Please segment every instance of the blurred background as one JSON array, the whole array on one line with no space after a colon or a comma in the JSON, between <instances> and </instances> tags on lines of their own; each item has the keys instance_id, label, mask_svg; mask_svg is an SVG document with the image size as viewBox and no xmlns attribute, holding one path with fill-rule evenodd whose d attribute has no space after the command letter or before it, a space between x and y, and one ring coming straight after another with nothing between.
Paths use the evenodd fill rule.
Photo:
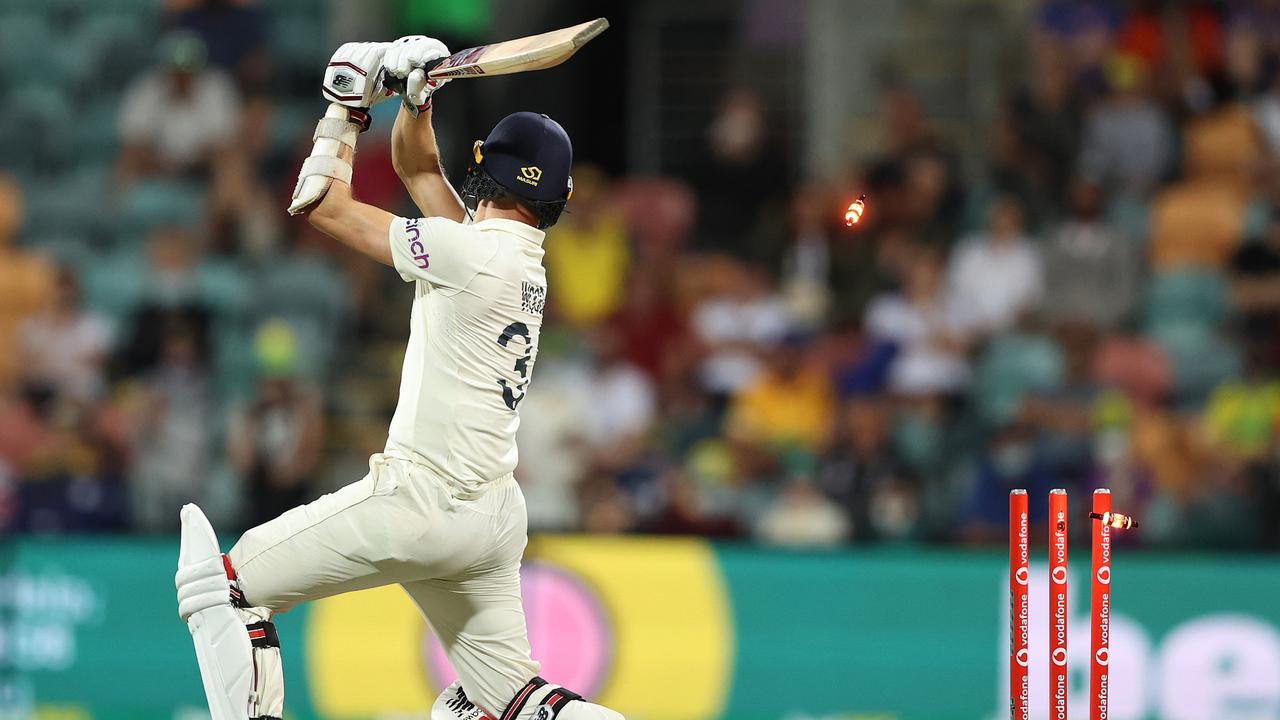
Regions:
<instances>
[{"instance_id":1,"label":"blurred background","mask_svg":"<svg viewBox=\"0 0 1280 720\"><path fill-rule=\"evenodd\" d=\"M575 140L575 199L546 242L549 292L534 389L522 407L519 471L535 536L525 577L536 651L550 656L565 637L587 638L543 673L639 717L979 718L1007 713L1002 668L1008 629L1002 562L1009 488L1029 488L1036 539L1042 539L1048 488L1072 491L1076 559L1087 559L1085 501L1100 486L1144 526L1118 539L1113 718L1280 718L1280 200L1280 3L1267 0L744 0L593 2L582 0L0 0L0 389L0 717L200 717L199 679L169 594L178 506L199 501L229 543L237 532L356 479L383 443L396 396L412 288L283 213L323 103L317 88L323 65L338 43L426 32L456 49L608 17L613 28L561 67L533 74L449 83L435 99L435 122L451 178L461 179L471 143L512 110L547 112ZM420 717L449 673L404 599L376 591L295 611L281 623L295 717ZM388 139L396 104L380 104L360 145L354 184L361 199L405 216L417 214L392 171ZM869 207L858 226L843 225L844 208L865 191ZM1088 594L1076 587L1072 603L1083 630ZM643 688L666 683L683 689L661 699ZM122 661L150 692L118 677ZM1084 665L1071 678L1083 710Z\"/></svg>"}]
</instances>

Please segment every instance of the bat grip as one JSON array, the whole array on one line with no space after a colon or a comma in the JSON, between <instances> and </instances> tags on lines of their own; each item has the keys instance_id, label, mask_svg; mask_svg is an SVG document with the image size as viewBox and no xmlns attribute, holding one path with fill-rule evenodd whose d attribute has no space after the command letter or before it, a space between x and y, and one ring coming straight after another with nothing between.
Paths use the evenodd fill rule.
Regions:
<instances>
[{"instance_id":1,"label":"bat grip","mask_svg":"<svg viewBox=\"0 0 1280 720\"><path fill-rule=\"evenodd\" d=\"M384 78L383 82L385 87L391 90L395 93L403 95L406 91L406 78L398 78L384 74ZM440 58L427 62L423 67L424 72L429 73L445 61L446 58Z\"/></svg>"}]
</instances>

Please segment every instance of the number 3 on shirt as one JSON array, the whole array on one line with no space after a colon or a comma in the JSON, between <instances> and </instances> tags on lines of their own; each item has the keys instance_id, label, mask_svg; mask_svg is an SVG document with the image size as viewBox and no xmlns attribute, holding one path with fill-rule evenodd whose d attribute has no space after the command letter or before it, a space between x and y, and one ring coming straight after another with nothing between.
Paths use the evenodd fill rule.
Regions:
<instances>
[{"instance_id":1,"label":"number 3 on shirt","mask_svg":"<svg viewBox=\"0 0 1280 720\"><path fill-rule=\"evenodd\" d=\"M532 359L533 345L532 339L526 323L516 321L506 327L498 339L500 345L507 347L511 340L518 337L524 339L525 351L523 356L516 360L514 368L521 378L514 387L508 384L506 379L499 379L498 383L502 388L504 402L508 408L514 411L525 396L528 383L529 365Z\"/></svg>"}]
</instances>

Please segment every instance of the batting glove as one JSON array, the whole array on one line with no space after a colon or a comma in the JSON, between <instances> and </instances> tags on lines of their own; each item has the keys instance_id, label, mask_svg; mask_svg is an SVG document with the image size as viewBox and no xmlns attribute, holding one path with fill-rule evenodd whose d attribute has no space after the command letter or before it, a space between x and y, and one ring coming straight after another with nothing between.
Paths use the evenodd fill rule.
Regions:
<instances>
[{"instance_id":1,"label":"batting glove","mask_svg":"<svg viewBox=\"0 0 1280 720\"><path fill-rule=\"evenodd\" d=\"M351 108L367 108L393 96L393 92L384 86L382 69L384 56L391 43L345 43L335 52L326 69L322 86L323 95L332 102Z\"/></svg>"},{"instance_id":2,"label":"batting glove","mask_svg":"<svg viewBox=\"0 0 1280 720\"><path fill-rule=\"evenodd\" d=\"M420 35L402 37L392 43L387 50L383 59L383 67L389 77L405 81L404 95L405 103L412 110L421 111L429 107L431 95L447 81L427 78L427 64L448 57L450 52L440 40Z\"/></svg>"}]
</instances>

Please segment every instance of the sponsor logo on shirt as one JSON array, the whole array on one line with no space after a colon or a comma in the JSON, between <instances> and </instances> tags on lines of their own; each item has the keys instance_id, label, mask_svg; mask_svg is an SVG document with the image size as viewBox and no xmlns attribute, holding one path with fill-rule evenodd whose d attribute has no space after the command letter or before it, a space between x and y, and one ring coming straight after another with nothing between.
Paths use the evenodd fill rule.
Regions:
<instances>
[{"instance_id":1,"label":"sponsor logo on shirt","mask_svg":"<svg viewBox=\"0 0 1280 720\"><path fill-rule=\"evenodd\" d=\"M544 309L546 293L546 287L523 281L522 286L523 290L522 295L522 310L534 314L541 316Z\"/></svg>"},{"instance_id":2,"label":"sponsor logo on shirt","mask_svg":"<svg viewBox=\"0 0 1280 720\"><path fill-rule=\"evenodd\" d=\"M405 229L408 242L409 253L413 258L416 265L423 270L429 268L429 253L426 252L424 244L420 240L421 231L419 225L420 219L411 219L405 222Z\"/></svg>"}]
</instances>

